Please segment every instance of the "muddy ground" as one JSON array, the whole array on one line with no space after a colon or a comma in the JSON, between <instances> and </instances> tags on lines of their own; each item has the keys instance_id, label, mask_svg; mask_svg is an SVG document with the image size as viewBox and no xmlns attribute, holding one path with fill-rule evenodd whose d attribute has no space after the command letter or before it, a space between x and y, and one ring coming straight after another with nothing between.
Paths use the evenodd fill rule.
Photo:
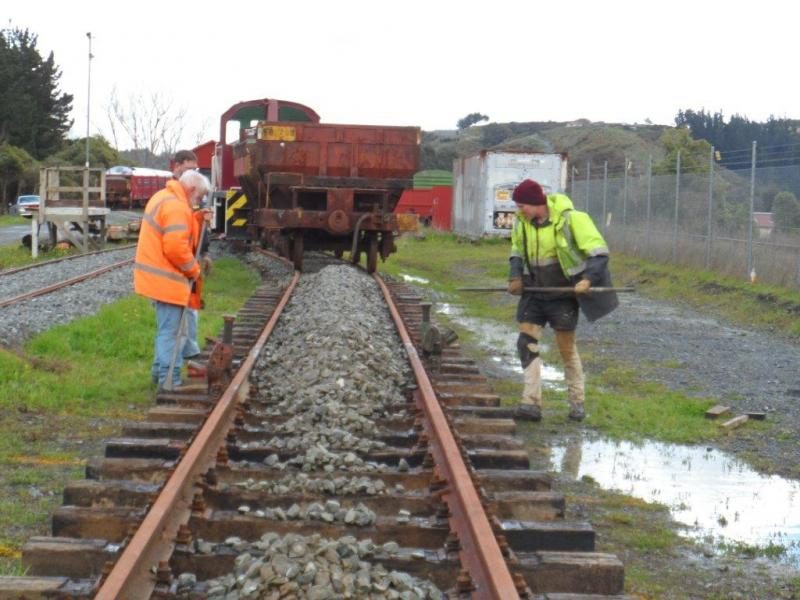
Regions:
<instances>
[{"instance_id":1,"label":"muddy ground","mask_svg":"<svg viewBox=\"0 0 800 600\"><path fill-rule=\"evenodd\" d=\"M578 344L589 356L606 357L628 366L640 365L645 376L689 395L709 397L731 407L733 415L749 411L766 411L769 433L744 426L708 446L733 454L763 473L775 473L796 479L800 476L800 445L797 440L800 424L800 346L774 333L750 330L720 321L717 317L681 306L636 295L621 296L621 307L611 315L593 324L582 320L578 332ZM626 565L629 592L638 598L691 599L779 599L800 598L800 576L795 559L769 558L739 551L723 551L717 546L677 535L685 528L673 520L667 507L655 507L628 496L605 491L589 477L577 478L561 473L556 487L567 495L567 519L591 521L598 533L598 550L617 554ZM533 468L553 469L551 448L570 443L570 439L593 437L590 424L577 425L546 417L543 423L523 425L520 433L528 438ZM510 357L495 347L474 348L470 350L484 354L484 372L499 381L510 376L506 363ZM496 329L488 336L482 331L481 340L502 334ZM585 364L589 379L597 365Z\"/></svg>"},{"instance_id":2,"label":"muddy ground","mask_svg":"<svg viewBox=\"0 0 800 600\"><path fill-rule=\"evenodd\" d=\"M730 408L732 416L749 411L764 412L772 425L769 436L744 426L718 442L724 450L741 456L764 471L800 479L800 445L797 436L800 431L800 345L782 337L780 333L751 330L726 323L709 314L703 314L687 307L646 298L640 295L621 295L619 308L609 316L593 323L581 323L578 335L581 346L598 353L641 366L648 377L689 395L712 397Z\"/></svg>"}]
</instances>

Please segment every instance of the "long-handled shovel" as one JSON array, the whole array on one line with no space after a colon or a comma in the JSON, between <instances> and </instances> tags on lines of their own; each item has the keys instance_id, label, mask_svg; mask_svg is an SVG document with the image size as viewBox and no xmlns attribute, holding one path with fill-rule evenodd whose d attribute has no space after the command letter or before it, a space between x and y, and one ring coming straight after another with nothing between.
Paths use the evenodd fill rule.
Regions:
<instances>
[{"instance_id":1,"label":"long-handled shovel","mask_svg":"<svg viewBox=\"0 0 800 600\"><path fill-rule=\"evenodd\" d=\"M594 293L608 293L612 292L623 293L629 293L637 291L632 287L590 287L585 293L589 294ZM555 287L524 287L523 292L575 292L574 287L564 286L557 286ZM506 292L509 290L505 287L467 287L465 288L457 288L457 291L470 292Z\"/></svg>"}]
</instances>

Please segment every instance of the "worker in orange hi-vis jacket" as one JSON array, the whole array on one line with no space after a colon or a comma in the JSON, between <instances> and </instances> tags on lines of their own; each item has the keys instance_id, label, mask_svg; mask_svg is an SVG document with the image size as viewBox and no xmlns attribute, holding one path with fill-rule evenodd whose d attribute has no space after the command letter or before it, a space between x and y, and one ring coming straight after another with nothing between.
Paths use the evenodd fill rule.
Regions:
<instances>
[{"instance_id":1,"label":"worker in orange hi-vis jacket","mask_svg":"<svg viewBox=\"0 0 800 600\"><path fill-rule=\"evenodd\" d=\"M151 198L146 205L138 242L134 267L134 288L137 293L151 299L155 307L157 324L152 371L153 381L161 387L176 387L180 384L181 352L175 353L176 345L180 343L179 334L186 308L200 309L201 265L197 258L201 229L191 207L210 191L210 183L205 176L195 170L188 170L181 175L180 180L172 180ZM174 360L174 365L171 382L167 384L167 375Z\"/></svg>"},{"instance_id":2,"label":"worker in orange hi-vis jacket","mask_svg":"<svg viewBox=\"0 0 800 600\"><path fill-rule=\"evenodd\" d=\"M188 308L184 316L185 320L185 334L181 343L180 350L182 356L189 366L190 374L193 365L196 369L200 366L192 361L199 356L201 349L198 341L199 309ZM200 197L193 203L194 215L200 226L206 227L205 235L201 236L202 242L199 249L203 271L202 275L204 279L210 274L212 262L208 255L210 238L210 233L207 225L204 221L210 220L210 212L204 205L205 198ZM196 170L198 166L197 156L193 151L184 149L176 152L172 160L173 177L177 180L188 170Z\"/></svg>"}]
</instances>

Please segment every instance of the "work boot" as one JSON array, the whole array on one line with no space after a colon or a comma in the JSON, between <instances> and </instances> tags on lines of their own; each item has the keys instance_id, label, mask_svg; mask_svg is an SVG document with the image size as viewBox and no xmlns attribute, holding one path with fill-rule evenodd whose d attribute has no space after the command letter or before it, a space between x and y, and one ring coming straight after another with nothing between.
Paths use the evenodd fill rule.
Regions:
<instances>
[{"instance_id":1,"label":"work boot","mask_svg":"<svg viewBox=\"0 0 800 600\"><path fill-rule=\"evenodd\" d=\"M585 412L583 404L572 404L568 416L569 419L575 421L582 421L585 417Z\"/></svg>"},{"instance_id":2,"label":"work boot","mask_svg":"<svg viewBox=\"0 0 800 600\"><path fill-rule=\"evenodd\" d=\"M514 411L514 418L518 420L540 421L542 417L541 410L539 406L532 404L519 404Z\"/></svg>"}]
</instances>

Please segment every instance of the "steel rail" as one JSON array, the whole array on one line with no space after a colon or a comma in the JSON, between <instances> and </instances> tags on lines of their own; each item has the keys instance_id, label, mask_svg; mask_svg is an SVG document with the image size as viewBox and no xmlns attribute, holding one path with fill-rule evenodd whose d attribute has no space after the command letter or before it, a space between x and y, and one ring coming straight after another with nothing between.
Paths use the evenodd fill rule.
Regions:
<instances>
[{"instance_id":1,"label":"steel rail","mask_svg":"<svg viewBox=\"0 0 800 600\"><path fill-rule=\"evenodd\" d=\"M215 461L216 453L235 417L237 404L247 395L249 374L276 324L296 285L300 274L296 271L275 310L228 387L219 400L149 510L96 595L94 600L136 600L149 598L156 584L154 572L149 568L169 559L178 527L188 519L196 479Z\"/></svg>"},{"instance_id":2,"label":"steel rail","mask_svg":"<svg viewBox=\"0 0 800 600\"><path fill-rule=\"evenodd\" d=\"M50 260L37 262L5 270L0 269L0 278L6 275L10 275L40 267L48 266L62 262L100 254L135 248L137 244L130 244L122 246L84 253L70 255Z\"/></svg>"},{"instance_id":3,"label":"steel rail","mask_svg":"<svg viewBox=\"0 0 800 600\"><path fill-rule=\"evenodd\" d=\"M460 545L459 557L470 576L475 587L471 597L476 600L514 600L519 598L513 579L495 536L454 437L419 356L396 306L386 285L376 273L372 276L381 288L413 369L418 387L416 395L427 418L426 428L429 432L430 447L437 465L446 479L448 488L444 495L451 513L450 526L458 534Z\"/></svg>"},{"instance_id":4,"label":"steel rail","mask_svg":"<svg viewBox=\"0 0 800 600\"><path fill-rule=\"evenodd\" d=\"M61 288L78 283L91 278L99 276L109 271L126 266L128 264L133 263L134 258L130 258L72 278L29 292L24 293L8 299L0 301L0 308L15 304L29 299L56 291Z\"/></svg>"},{"instance_id":5,"label":"steel rail","mask_svg":"<svg viewBox=\"0 0 800 600\"><path fill-rule=\"evenodd\" d=\"M275 252L258 247L255 249L257 253L264 255L284 263L293 268L294 270L294 265L292 261L287 258L280 255Z\"/></svg>"}]
</instances>

